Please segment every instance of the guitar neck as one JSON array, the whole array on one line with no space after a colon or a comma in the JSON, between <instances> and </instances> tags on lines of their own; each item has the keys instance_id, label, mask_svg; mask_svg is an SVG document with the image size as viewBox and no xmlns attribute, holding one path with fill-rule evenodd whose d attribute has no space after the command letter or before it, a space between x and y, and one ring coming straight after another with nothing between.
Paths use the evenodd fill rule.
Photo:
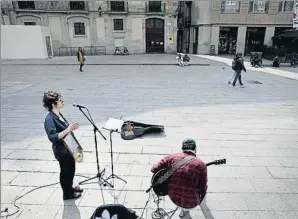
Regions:
<instances>
[{"instance_id":1,"label":"guitar neck","mask_svg":"<svg viewBox=\"0 0 298 219\"><path fill-rule=\"evenodd\" d=\"M216 163L212 162L210 162L205 165L207 166L214 165Z\"/></svg>"},{"instance_id":2,"label":"guitar neck","mask_svg":"<svg viewBox=\"0 0 298 219\"><path fill-rule=\"evenodd\" d=\"M206 166L215 165L219 165L226 164L226 159L219 159L221 160L217 160L207 163Z\"/></svg>"}]
</instances>

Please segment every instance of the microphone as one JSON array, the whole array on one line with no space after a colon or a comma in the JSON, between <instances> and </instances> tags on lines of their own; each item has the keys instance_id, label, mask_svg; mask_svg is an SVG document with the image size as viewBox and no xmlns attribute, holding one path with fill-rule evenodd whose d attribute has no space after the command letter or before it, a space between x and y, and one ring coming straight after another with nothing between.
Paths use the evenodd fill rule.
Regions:
<instances>
[{"instance_id":1,"label":"microphone","mask_svg":"<svg viewBox=\"0 0 298 219\"><path fill-rule=\"evenodd\" d=\"M73 107L83 108L87 108L83 106L82 105L74 104L73 104Z\"/></svg>"}]
</instances>

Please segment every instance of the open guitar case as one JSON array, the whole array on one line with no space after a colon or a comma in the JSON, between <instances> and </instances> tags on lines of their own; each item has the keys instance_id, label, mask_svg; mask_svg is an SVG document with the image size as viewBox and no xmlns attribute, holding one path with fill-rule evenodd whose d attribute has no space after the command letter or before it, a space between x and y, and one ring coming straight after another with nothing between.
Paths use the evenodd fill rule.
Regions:
<instances>
[{"instance_id":1,"label":"open guitar case","mask_svg":"<svg viewBox=\"0 0 298 219\"><path fill-rule=\"evenodd\" d=\"M149 124L141 123L133 121L125 121L122 126L121 129L121 138L125 140L132 140L136 138L140 137L146 134L156 133L160 133L164 132L164 126L158 125Z\"/></svg>"},{"instance_id":2,"label":"open guitar case","mask_svg":"<svg viewBox=\"0 0 298 219\"><path fill-rule=\"evenodd\" d=\"M136 212L131 209L124 206L125 205L117 204L105 204L107 205L102 205L96 208L96 209L93 213L90 219L111 218L109 219L136 219L140 218L136 215Z\"/></svg>"}]
</instances>

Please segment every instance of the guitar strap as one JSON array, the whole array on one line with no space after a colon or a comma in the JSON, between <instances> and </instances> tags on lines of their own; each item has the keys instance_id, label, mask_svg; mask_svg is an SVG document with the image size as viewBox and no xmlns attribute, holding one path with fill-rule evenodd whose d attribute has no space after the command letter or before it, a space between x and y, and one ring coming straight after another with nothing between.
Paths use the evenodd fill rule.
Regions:
<instances>
[{"instance_id":1,"label":"guitar strap","mask_svg":"<svg viewBox=\"0 0 298 219\"><path fill-rule=\"evenodd\" d=\"M59 113L59 114L64 121L67 126L70 124L68 122L62 114L63 113Z\"/></svg>"},{"instance_id":2,"label":"guitar strap","mask_svg":"<svg viewBox=\"0 0 298 219\"><path fill-rule=\"evenodd\" d=\"M194 156L190 156L190 155L188 156L183 159L179 161L175 164L168 170L166 174L165 174L157 180L156 184L160 184L162 183L168 178L178 169L189 162L196 157Z\"/></svg>"}]
</instances>

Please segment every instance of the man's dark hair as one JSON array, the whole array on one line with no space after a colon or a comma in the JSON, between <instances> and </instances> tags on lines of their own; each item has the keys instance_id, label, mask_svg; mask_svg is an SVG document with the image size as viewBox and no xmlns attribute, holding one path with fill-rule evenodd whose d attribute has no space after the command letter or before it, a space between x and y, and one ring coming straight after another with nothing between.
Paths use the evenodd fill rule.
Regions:
<instances>
[{"instance_id":1,"label":"man's dark hair","mask_svg":"<svg viewBox=\"0 0 298 219\"><path fill-rule=\"evenodd\" d=\"M182 143L182 149L183 151L188 150L195 150L196 148L196 144L195 140L191 139L185 139Z\"/></svg>"},{"instance_id":2,"label":"man's dark hair","mask_svg":"<svg viewBox=\"0 0 298 219\"><path fill-rule=\"evenodd\" d=\"M46 92L45 92L42 100L44 108L49 111L52 111L53 107L52 105L57 103L60 97L61 99L62 95L55 91L48 91Z\"/></svg>"}]
</instances>

